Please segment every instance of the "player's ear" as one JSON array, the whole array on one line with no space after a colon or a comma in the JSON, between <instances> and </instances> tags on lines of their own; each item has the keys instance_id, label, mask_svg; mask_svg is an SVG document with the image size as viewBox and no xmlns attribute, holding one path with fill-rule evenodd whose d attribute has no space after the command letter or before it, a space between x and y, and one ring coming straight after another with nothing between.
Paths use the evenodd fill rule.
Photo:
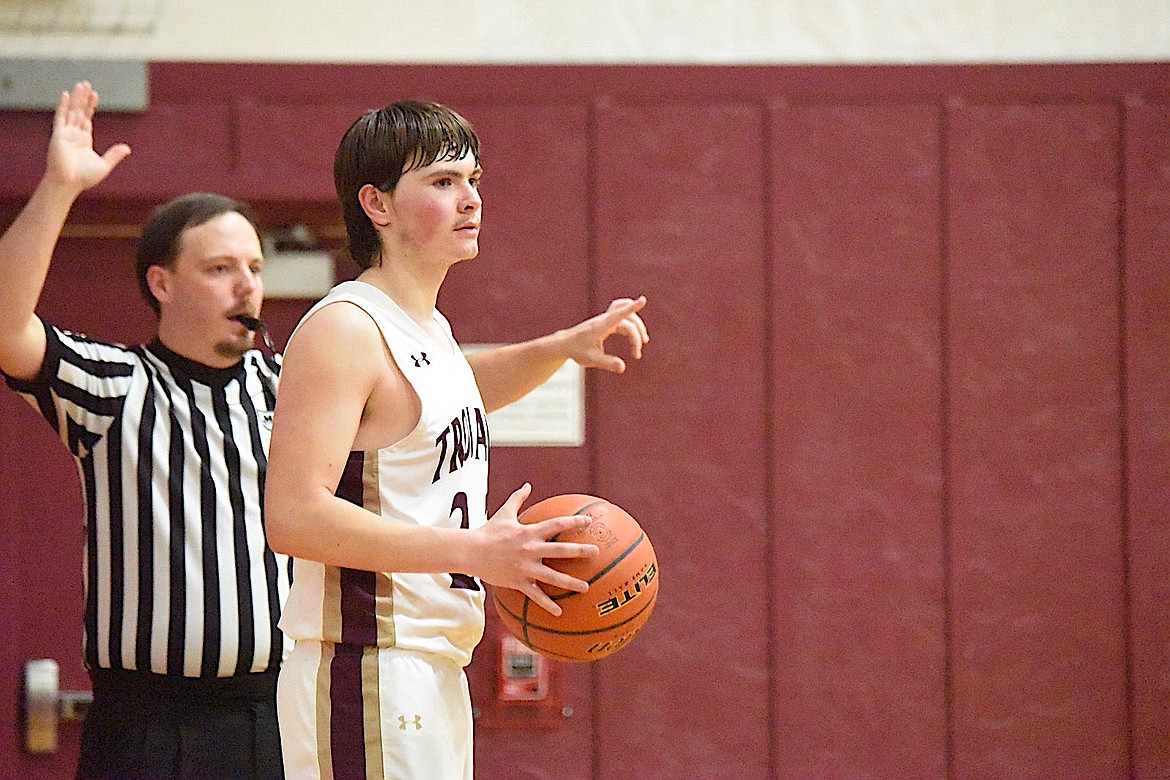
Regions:
<instances>
[{"instance_id":1,"label":"player's ear","mask_svg":"<svg viewBox=\"0 0 1170 780\"><path fill-rule=\"evenodd\" d=\"M389 210L387 204L388 194L380 190L371 184L366 184L359 190L358 199L364 211L376 227L385 227L390 223Z\"/></svg>"}]
</instances>

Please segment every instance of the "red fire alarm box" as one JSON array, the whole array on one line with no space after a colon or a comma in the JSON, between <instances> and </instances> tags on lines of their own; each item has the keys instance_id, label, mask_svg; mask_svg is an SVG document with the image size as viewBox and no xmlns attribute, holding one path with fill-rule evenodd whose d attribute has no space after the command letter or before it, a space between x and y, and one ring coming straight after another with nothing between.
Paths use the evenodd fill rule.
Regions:
<instances>
[{"instance_id":1,"label":"red fire alarm box","mask_svg":"<svg viewBox=\"0 0 1170 780\"><path fill-rule=\"evenodd\" d=\"M483 658L494 668L492 696L478 696L475 703L478 714L477 727L512 729L534 728L550 729L559 727L570 713L564 702L563 662L548 658L530 649L507 631L489 612L484 639L476 653L488 652L488 657Z\"/></svg>"},{"instance_id":2,"label":"red fire alarm box","mask_svg":"<svg viewBox=\"0 0 1170 780\"><path fill-rule=\"evenodd\" d=\"M549 668L550 662L538 653L530 649L513 636L505 635L501 637L499 647L500 659L497 665L497 697L502 702L543 701L549 694Z\"/></svg>"}]
</instances>

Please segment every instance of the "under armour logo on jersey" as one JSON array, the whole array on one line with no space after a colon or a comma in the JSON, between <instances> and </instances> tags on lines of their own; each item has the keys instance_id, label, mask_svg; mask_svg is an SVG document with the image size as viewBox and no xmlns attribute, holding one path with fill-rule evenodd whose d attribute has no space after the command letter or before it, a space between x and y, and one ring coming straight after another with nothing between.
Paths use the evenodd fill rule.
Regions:
<instances>
[{"instance_id":1,"label":"under armour logo on jersey","mask_svg":"<svg viewBox=\"0 0 1170 780\"><path fill-rule=\"evenodd\" d=\"M407 718L405 715L398 715L399 725L399 729L404 731L408 730L408 726L413 726L416 731L422 729L421 719L421 715L414 715L412 720Z\"/></svg>"},{"instance_id":2,"label":"under armour logo on jersey","mask_svg":"<svg viewBox=\"0 0 1170 780\"><path fill-rule=\"evenodd\" d=\"M414 363L414 367L420 367L423 365L431 365L426 352L422 352L417 355L413 354L410 356Z\"/></svg>"}]
</instances>

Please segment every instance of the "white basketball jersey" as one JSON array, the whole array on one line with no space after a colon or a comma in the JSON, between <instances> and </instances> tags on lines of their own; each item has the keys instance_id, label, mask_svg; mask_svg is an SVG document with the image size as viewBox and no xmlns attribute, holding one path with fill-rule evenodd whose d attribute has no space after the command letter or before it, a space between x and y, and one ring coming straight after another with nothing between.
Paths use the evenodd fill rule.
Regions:
<instances>
[{"instance_id":1,"label":"white basketball jersey","mask_svg":"<svg viewBox=\"0 0 1170 780\"><path fill-rule=\"evenodd\" d=\"M421 399L421 415L417 427L399 443L374 451L352 453L336 493L390 522L436 527L475 528L485 524L489 444L487 416L471 369L453 338L448 321L436 310L433 316L444 337L438 341L407 316L392 299L368 283L353 281L339 284L304 316L302 323L323 306L344 301L360 307L374 320L396 363ZM466 666L484 628L484 591L481 583L466 575L358 571L295 559L293 582L279 626L291 638L361 646L394 647L437 654Z\"/></svg>"}]
</instances>

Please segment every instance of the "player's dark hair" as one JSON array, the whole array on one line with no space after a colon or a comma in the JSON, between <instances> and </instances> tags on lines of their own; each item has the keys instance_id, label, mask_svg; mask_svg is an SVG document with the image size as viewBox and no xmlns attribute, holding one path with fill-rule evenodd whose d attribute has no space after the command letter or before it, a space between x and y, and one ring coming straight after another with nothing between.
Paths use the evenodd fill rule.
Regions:
<instances>
[{"instance_id":1,"label":"player's dark hair","mask_svg":"<svg viewBox=\"0 0 1170 780\"><path fill-rule=\"evenodd\" d=\"M385 192L391 192L404 173L440 160L457 160L470 152L479 165L479 140L470 123L452 109L436 103L401 101L376 110L367 110L346 131L335 153L334 166L335 185L341 204L347 232L347 249L362 270L378 264L381 251L379 235L359 202L359 192L368 183Z\"/></svg>"},{"instance_id":2,"label":"player's dark hair","mask_svg":"<svg viewBox=\"0 0 1170 780\"><path fill-rule=\"evenodd\" d=\"M156 208L143 229L137 244L136 255L136 269L140 291L146 301L156 313L160 312L159 303L151 291L146 278L149 267L157 265L166 268L172 268L179 253L180 241L184 231L201 225L224 213L235 212L246 218L259 233L258 224L249 206L242 202L219 194L197 192L178 197Z\"/></svg>"}]
</instances>

